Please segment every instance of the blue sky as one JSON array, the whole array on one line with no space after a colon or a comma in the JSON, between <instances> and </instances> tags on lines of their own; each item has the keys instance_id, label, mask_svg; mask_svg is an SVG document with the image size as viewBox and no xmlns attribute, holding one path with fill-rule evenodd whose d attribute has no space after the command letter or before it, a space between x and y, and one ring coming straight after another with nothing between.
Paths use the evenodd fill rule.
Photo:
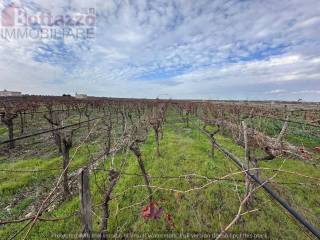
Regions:
<instances>
[{"instance_id":1,"label":"blue sky","mask_svg":"<svg viewBox=\"0 0 320 240\"><path fill-rule=\"evenodd\" d=\"M243 1L237 0L197 0L164 1L156 0L151 1L143 0L128 1L100 0L94 1L76 0L32 0L24 1L14 1L33 11L51 11L56 14L71 11L75 13L82 8L94 8L97 16L95 38L83 40L68 38L61 40L0 40L0 88L21 91L25 93L59 95L67 93L81 92L97 96L156 98L158 96L174 98L222 99L267 99L296 100L300 98L305 100L320 101L320 0L290 0L286 1L272 0ZM10 1L0 0L0 7L6 6Z\"/></svg>"}]
</instances>

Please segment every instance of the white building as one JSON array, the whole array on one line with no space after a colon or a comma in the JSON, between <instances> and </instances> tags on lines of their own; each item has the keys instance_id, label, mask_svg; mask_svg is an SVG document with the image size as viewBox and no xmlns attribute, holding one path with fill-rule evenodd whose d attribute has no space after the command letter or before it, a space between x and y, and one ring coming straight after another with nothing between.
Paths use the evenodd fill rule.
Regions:
<instances>
[{"instance_id":1,"label":"white building","mask_svg":"<svg viewBox=\"0 0 320 240\"><path fill-rule=\"evenodd\" d=\"M81 94L75 93L75 98L82 99L87 98L87 95L85 94Z\"/></svg>"},{"instance_id":2,"label":"white building","mask_svg":"<svg viewBox=\"0 0 320 240\"><path fill-rule=\"evenodd\" d=\"M9 91L5 89L2 91L0 91L0 97L13 96L22 96L22 93L21 92L13 91Z\"/></svg>"}]
</instances>

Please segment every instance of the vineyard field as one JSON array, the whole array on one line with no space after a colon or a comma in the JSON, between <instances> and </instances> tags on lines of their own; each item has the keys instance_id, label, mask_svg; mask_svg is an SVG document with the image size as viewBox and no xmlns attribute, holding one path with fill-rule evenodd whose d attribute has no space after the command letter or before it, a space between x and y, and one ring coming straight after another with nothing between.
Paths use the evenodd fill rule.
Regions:
<instances>
[{"instance_id":1,"label":"vineyard field","mask_svg":"<svg viewBox=\"0 0 320 240\"><path fill-rule=\"evenodd\" d=\"M267 103L246 103L140 100L121 100L98 99L70 101L62 98L58 100L46 97L27 99L23 107L17 99L8 99L2 102L2 124L0 128L0 233L0 239L58 239L62 237L77 239L82 234L85 239L110 239L117 234L122 239L128 239L135 234L159 234L155 239L167 239L164 234L211 234L210 239L219 239L224 234L252 233L260 235L266 239L316 239L316 232L312 232L297 219L262 187L265 184L317 231L320 226L320 150L320 106L297 106L289 103L282 106L271 106ZM13 138L9 136L8 116L12 116ZM264 182L261 186L253 181L247 172ZM243 163L241 170L232 160L232 155ZM89 185L83 184L85 178L82 174L87 174ZM84 203L89 212L82 208ZM89 192L89 202L85 197Z\"/></svg>"}]
</instances>

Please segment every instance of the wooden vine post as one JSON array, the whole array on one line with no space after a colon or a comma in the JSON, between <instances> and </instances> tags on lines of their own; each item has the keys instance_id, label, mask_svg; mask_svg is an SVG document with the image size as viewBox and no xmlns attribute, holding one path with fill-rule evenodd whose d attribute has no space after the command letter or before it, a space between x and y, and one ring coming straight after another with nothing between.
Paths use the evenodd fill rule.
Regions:
<instances>
[{"instance_id":1,"label":"wooden vine post","mask_svg":"<svg viewBox=\"0 0 320 240\"><path fill-rule=\"evenodd\" d=\"M91 201L90 192L89 177L89 173L88 168L81 168L79 171L79 187L80 205L80 209L81 219L83 226L83 239L86 240L91 240L92 238L92 228Z\"/></svg>"},{"instance_id":2,"label":"wooden vine post","mask_svg":"<svg viewBox=\"0 0 320 240\"><path fill-rule=\"evenodd\" d=\"M245 122L246 121L242 121L243 134L244 146L245 151L244 158L244 167L249 171L245 173L245 188L246 186L245 193L247 197L248 195L248 198L246 202L246 206L248 206L250 202L251 198L249 195L252 189L252 184L249 176L250 172L249 170L251 166L250 165L250 151L248 141L247 126Z\"/></svg>"}]
</instances>

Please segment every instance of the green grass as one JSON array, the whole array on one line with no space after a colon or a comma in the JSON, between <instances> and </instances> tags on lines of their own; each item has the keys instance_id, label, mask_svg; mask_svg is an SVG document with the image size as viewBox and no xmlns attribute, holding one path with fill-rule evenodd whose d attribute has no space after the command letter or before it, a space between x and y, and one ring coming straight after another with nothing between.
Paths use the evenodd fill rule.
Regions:
<instances>
[{"instance_id":1,"label":"green grass","mask_svg":"<svg viewBox=\"0 0 320 240\"><path fill-rule=\"evenodd\" d=\"M176 228L170 229L163 218L159 220L144 221L140 216L142 207L147 204L148 191L144 187L130 188L134 186L144 184L143 178L138 176L122 175L115 188L112 196L119 196L110 202L110 217L108 229L112 233L143 232L220 232L221 228L229 224L237 212L239 206L238 193L242 198L245 191L241 182L236 190L234 183L229 181L220 181L212 184L202 189L183 194L177 194L171 191L154 189L154 198L164 210L164 212L172 214ZM211 177L221 177L232 171L238 171L231 161L217 150L213 160L210 155L210 145L206 137L194 129L186 128L184 123L168 123L165 127L164 137L160 143L161 157L156 157L155 152L154 137L152 132L146 142L141 148L146 169L150 176L176 176L194 173ZM255 212L246 214L231 228L231 232L266 232L273 239L303 239L307 237L295 223L260 189L256 192L252 209L259 209ZM313 223L320 227L319 191L319 187L315 186L283 185L275 184L276 190L302 212ZM82 232L79 217L72 217L63 221L51 222L38 222L32 231L30 239L51 239L54 234L63 233L71 233L76 234ZM0 185L1 194L9 198L20 189L33 184L38 184L49 176L41 173L40 175L20 174L13 177L2 174L0 178L6 178ZM99 232L101 211L99 205L102 201L102 195L98 187L108 183L107 176L107 171L97 171L95 175L91 173L90 178L93 209L95 213L94 218L94 231ZM185 178L177 179L165 179L151 178L151 185L182 190L199 187L206 183L204 179L190 178L187 182ZM5 165L0 165L0 169L4 168L21 169L19 168L55 167L61 163L61 159L57 158L44 162L38 159L34 159L19 161ZM79 209L79 199L77 195L68 200L46 215L52 217L61 217L71 214ZM297 161L286 160L283 169L299 172L308 175L319 177L319 170L311 165ZM131 153L120 153L114 157L115 165L119 166L121 160L126 159L123 172L130 173L140 173L136 159ZM243 157L243 149L233 143L231 139L219 135L217 138L218 142L239 157ZM276 181L297 182L313 182L304 178L289 174L279 173L275 179ZM17 225L8 225L0 229L0 237L6 238L24 225L22 223ZM87 157L84 147L73 163L72 168L76 168L85 162ZM17 214L22 210L29 206L33 199L29 197L20 202L13 211ZM282 158L274 161L260 164L264 167L278 168L282 162ZM275 172L263 171L261 175L265 178L272 176ZM237 180L243 180L243 176L239 174L233 177ZM109 158L106 167L111 163ZM46 185L52 186L51 182Z\"/></svg>"},{"instance_id":2,"label":"green grass","mask_svg":"<svg viewBox=\"0 0 320 240\"><path fill-rule=\"evenodd\" d=\"M58 169L53 171L25 172L12 172L0 171L0 194L1 198L0 207L0 218L3 219L11 218L11 219L19 217L23 213L28 213L25 211L31 211L34 202L39 202L39 198L44 192L48 192L56 178L57 174L62 171L58 168L62 168L62 156L49 159L41 159L37 158L33 159L26 159L19 161L8 163L8 162L0 164L0 169L13 170L26 170L53 169ZM69 172L75 171L77 169L88 161L87 147L93 152L96 150L96 146L82 146L78 151L71 163L69 168ZM74 150L73 148L70 152L70 156L73 156Z\"/></svg>"},{"instance_id":3,"label":"green grass","mask_svg":"<svg viewBox=\"0 0 320 240\"><path fill-rule=\"evenodd\" d=\"M318 147L320 143L320 135L319 128L311 127L312 126L303 125L295 123L289 123L287 132L285 138L285 140L295 145L299 146L303 146L307 148L311 148ZM283 121L269 119L267 118L255 118L249 121L253 126L266 134L270 136L275 137L279 134L281 130L283 125Z\"/></svg>"},{"instance_id":4,"label":"green grass","mask_svg":"<svg viewBox=\"0 0 320 240\"><path fill-rule=\"evenodd\" d=\"M2 139L6 139L7 135L7 129L4 127L0 127L0 138Z\"/></svg>"}]
</instances>

